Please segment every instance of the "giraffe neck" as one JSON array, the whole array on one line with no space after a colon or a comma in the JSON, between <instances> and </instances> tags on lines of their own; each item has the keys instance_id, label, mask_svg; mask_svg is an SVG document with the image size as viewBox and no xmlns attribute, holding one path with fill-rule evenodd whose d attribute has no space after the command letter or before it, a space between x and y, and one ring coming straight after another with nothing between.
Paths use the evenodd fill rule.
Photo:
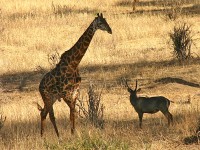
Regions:
<instances>
[{"instance_id":1,"label":"giraffe neck","mask_svg":"<svg viewBox=\"0 0 200 150\"><path fill-rule=\"evenodd\" d=\"M70 68L75 70L82 59L93 37L95 32L97 29L95 27L95 19L90 25L79 39L74 45L72 48L67 51L64 52L61 57L61 62L64 61L66 65L70 67Z\"/></svg>"}]
</instances>

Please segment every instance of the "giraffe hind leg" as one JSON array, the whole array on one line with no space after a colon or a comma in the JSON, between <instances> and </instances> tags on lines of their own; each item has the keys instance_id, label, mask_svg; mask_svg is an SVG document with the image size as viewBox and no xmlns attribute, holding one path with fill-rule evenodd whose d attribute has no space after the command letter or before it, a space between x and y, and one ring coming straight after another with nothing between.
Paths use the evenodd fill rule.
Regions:
<instances>
[{"instance_id":1,"label":"giraffe hind leg","mask_svg":"<svg viewBox=\"0 0 200 150\"><path fill-rule=\"evenodd\" d=\"M44 109L42 109L40 114L41 116L41 138L43 136L45 124L46 117L48 113L47 109L44 107Z\"/></svg>"},{"instance_id":2,"label":"giraffe hind leg","mask_svg":"<svg viewBox=\"0 0 200 150\"><path fill-rule=\"evenodd\" d=\"M54 114L52 115L52 111L53 107L52 108L53 103L52 102L49 98L42 96L44 103L45 104L43 110L41 106L40 107L38 103L38 110L39 110L42 112L40 113L41 117L41 138L43 135L45 126L46 118L48 113L51 113L50 116L49 114L52 124L53 122L53 126L55 121ZM53 116L54 117L50 117L52 116ZM58 133L57 134L58 136Z\"/></svg>"},{"instance_id":3,"label":"giraffe hind leg","mask_svg":"<svg viewBox=\"0 0 200 150\"><path fill-rule=\"evenodd\" d=\"M74 101L66 100L65 101L69 107L70 109L70 118L71 130L71 134L74 134L75 128L75 115L76 111L75 113L75 108L76 98Z\"/></svg>"},{"instance_id":4,"label":"giraffe hind leg","mask_svg":"<svg viewBox=\"0 0 200 150\"><path fill-rule=\"evenodd\" d=\"M54 113L53 107L52 106L49 112L49 116L51 121L53 125L58 138L59 138L59 134L56 124Z\"/></svg>"}]
</instances>

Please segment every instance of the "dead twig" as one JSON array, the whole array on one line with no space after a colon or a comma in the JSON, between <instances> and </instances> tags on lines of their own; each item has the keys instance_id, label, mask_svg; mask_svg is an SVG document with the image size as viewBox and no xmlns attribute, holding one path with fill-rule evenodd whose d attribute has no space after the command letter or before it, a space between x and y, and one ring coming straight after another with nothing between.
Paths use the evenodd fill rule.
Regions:
<instances>
[{"instance_id":1,"label":"dead twig","mask_svg":"<svg viewBox=\"0 0 200 150\"><path fill-rule=\"evenodd\" d=\"M90 83L90 85L88 89L88 99L86 102L85 100L86 104L84 102L82 97L82 99L78 99L78 103L76 104L78 107L78 113L81 118L85 118L90 121L90 123L96 127L98 127L103 128L104 124L104 118L103 120L104 112L104 107L102 103L101 105L101 96L103 89L97 94L94 90L95 88L95 86Z\"/></svg>"}]
</instances>

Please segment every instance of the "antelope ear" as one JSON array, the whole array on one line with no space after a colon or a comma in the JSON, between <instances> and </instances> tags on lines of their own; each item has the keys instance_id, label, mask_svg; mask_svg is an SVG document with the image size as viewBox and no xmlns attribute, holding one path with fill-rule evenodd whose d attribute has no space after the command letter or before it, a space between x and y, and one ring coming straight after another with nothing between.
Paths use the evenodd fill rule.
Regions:
<instances>
[{"instance_id":1,"label":"antelope ear","mask_svg":"<svg viewBox=\"0 0 200 150\"><path fill-rule=\"evenodd\" d=\"M137 92L140 92L141 90L141 88L137 89Z\"/></svg>"},{"instance_id":2,"label":"antelope ear","mask_svg":"<svg viewBox=\"0 0 200 150\"><path fill-rule=\"evenodd\" d=\"M103 19L103 14L101 13L100 14L100 15Z\"/></svg>"},{"instance_id":3,"label":"antelope ear","mask_svg":"<svg viewBox=\"0 0 200 150\"><path fill-rule=\"evenodd\" d=\"M99 13L97 13L98 18L99 17Z\"/></svg>"}]
</instances>

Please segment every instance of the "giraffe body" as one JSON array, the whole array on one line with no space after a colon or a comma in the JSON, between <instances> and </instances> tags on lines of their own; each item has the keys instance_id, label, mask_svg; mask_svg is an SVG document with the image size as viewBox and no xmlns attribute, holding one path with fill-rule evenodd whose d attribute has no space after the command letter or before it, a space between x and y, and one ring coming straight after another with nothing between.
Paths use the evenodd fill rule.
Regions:
<instances>
[{"instance_id":1,"label":"giraffe body","mask_svg":"<svg viewBox=\"0 0 200 150\"><path fill-rule=\"evenodd\" d=\"M60 62L56 65L56 67L46 74L41 81L39 87L39 91L43 100L44 104L44 108L38 105L38 108L41 112L41 137L43 134L44 130L44 126L47 114L49 113L49 116L58 137L59 137L59 135L55 120L53 106L56 100L60 100L62 99L66 102L70 109L71 134L72 133L73 135L75 128L75 108L76 100L78 96L79 92L79 86L81 82L81 78L79 74L78 67L78 66L86 51L91 41L94 34L97 29L104 30L111 34L113 32L112 31L102 14L101 15L97 14L98 15L75 44L72 48L67 51L64 52L61 56Z\"/></svg>"}]
</instances>

